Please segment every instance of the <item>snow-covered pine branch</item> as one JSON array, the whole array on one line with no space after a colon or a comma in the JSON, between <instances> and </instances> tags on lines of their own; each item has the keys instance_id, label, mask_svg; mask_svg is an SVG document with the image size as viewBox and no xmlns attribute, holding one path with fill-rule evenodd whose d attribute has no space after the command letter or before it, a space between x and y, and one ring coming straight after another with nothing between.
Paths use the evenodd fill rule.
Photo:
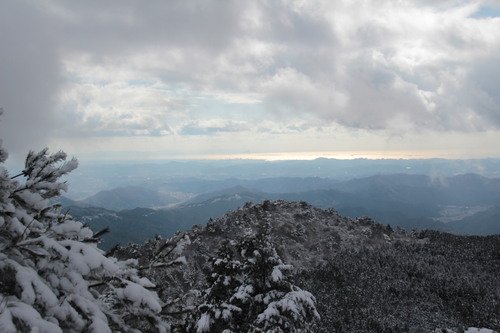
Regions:
<instances>
[{"instance_id":1,"label":"snow-covered pine branch","mask_svg":"<svg viewBox=\"0 0 500 333\"><path fill-rule=\"evenodd\" d=\"M67 160L64 152L49 154L47 149L29 153L21 176L12 179L3 165L7 157L6 151L0 146L0 221L0 332L77 332L81 331L96 332L108 332L119 330L126 332L139 331L153 331L164 332L168 330L168 324L161 319L162 304L156 294L149 289L155 286L147 279L139 277L136 261L120 261L112 257L106 257L96 244L92 231L68 215L62 214L60 205L49 205L51 200L67 189L67 184L59 179L78 167L76 159Z\"/></svg>"}]
</instances>

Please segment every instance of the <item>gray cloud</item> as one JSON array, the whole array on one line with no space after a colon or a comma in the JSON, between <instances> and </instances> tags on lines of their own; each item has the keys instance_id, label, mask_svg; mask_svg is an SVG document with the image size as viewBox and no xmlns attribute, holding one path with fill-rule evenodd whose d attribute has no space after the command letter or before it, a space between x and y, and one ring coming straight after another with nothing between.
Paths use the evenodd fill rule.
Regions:
<instances>
[{"instance_id":1,"label":"gray cloud","mask_svg":"<svg viewBox=\"0 0 500 333\"><path fill-rule=\"evenodd\" d=\"M0 119L0 128L5 146L13 158L23 158L29 149L43 148L46 143L46 138L57 125L54 99L61 85L59 57L57 50L57 25L51 23L39 9L23 1L0 1L0 107L4 108L5 114Z\"/></svg>"},{"instance_id":2,"label":"gray cloud","mask_svg":"<svg viewBox=\"0 0 500 333\"><path fill-rule=\"evenodd\" d=\"M322 1L295 2L239 1L136 1L132 0L96 1L70 1L55 0L44 2L0 2L0 104L6 111L0 122L4 144L11 152L21 153L53 136L207 135L259 129L261 120L267 118L288 128L291 118L301 118L312 127L341 125L348 128L390 132L396 134L429 130L440 132L474 132L500 129L500 92L498 87L500 43L500 19L471 19L481 3L413 1L342 2ZM246 104L245 108L228 106Z\"/></svg>"},{"instance_id":3,"label":"gray cloud","mask_svg":"<svg viewBox=\"0 0 500 333\"><path fill-rule=\"evenodd\" d=\"M498 80L500 73L500 53L497 53L492 56L477 62L472 66L469 82L460 96L464 97L466 99L471 98L462 102L466 105L470 105L475 110L479 109L482 116L487 124L494 128L500 128L500 85L498 84Z\"/></svg>"},{"instance_id":4,"label":"gray cloud","mask_svg":"<svg viewBox=\"0 0 500 333\"><path fill-rule=\"evenodd\" d=\"M239 26L240 16L243 11L239 2L221 1L192 1L168 2L156 0L146 2L138 1L89 1L81 2L53 1L54 6L51 12L55 18L63 21L67 29L65 45L75 50L92 53L98 62L102 57L127 55L131 53L141 53L146 47L159 46L187 49L213 56L225 48L233 36L238 35L240 31Z\"/></svg>"}]
</instances>

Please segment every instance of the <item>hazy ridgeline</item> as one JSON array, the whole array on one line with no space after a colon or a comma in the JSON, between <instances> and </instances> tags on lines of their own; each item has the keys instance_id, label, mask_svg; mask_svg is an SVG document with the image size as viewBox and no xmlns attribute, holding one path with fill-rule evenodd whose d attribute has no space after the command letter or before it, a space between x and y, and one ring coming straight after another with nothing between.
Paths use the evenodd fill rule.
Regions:
<instances>
[{"instance_id":1,"label":"hazy ridgeline","mask_svg":"<svg viewBox=\"0 0 500 333\"><path fill-rule=\"evenodd\" d=\"M71 184L70 196L75 198L77 193L83 196L76 200L61 198L62 206L69 207L71 214L85 222L95 230L109 226L113 232L104 236L103 248L108 249L115 244L125 244L129 241L141 243L155 235L172 236L177 230L186 230L195 224L204 224L210 218L218 217L249 202L261 202L267 199L284 199L292 201L305 201L317 207L332 208L349 217L369 216L381 223L401 227L409 231L413 229L433 229L461 234L484 235L500 233L499 215L500 209L500 182L497 177L500 160L364 160L339 160L319 159L311 161L283 161L275 162L230 160L226 161L204 161L125 163L105 163L99 167L84 166L80 172L75 175L76 185Z\"/></svg>"}]
</instances>

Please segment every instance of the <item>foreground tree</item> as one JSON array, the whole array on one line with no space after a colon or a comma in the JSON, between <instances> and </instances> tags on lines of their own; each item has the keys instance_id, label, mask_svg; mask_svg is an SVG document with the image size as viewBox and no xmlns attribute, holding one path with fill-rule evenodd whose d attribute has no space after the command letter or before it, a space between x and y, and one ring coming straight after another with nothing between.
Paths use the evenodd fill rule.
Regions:
<instances>
[{"instance_id":1,"label":"foreground tree","mask_svg":"<svg viewBox=\"0 0 500 333\"><path fill-rule=\"evenodd\" d=\"M51 204L51 200L67 189L67 185L59 179L76 168L78 163L74 158L66 162L66 154L62 152L51 154L45 149L38 153L31 152L27 155L24 171L11 178L3 164L8 157L0 142L0 332L8 333L13 332L109 332L117 330L125 332L144 331L165 332L169 327L160 317L162 306L156 294L148 289L154 285L148 280L138 276L135 260L121 261L107 257L97 248L98 236L79 222L73 220L71 216L62 213L59 204Z\"/></svg>"},{"instance_id":2,"label":"foreground tree","mask_svg":"<svg viewBox=\"0 0 500 333\"><path fill-rule=\"evenodd\" d=\"M283 263L269 239L270 226L266 225L255 235L250 235L236 242L224 244L218 253L218 257L211 260L212 271L207 278L210 286L204 293L204 303L199 308L199 318L194 328L197 333L208 332L310 332L312 324L320 317L315 306L315 299L312 294L297 287L291 282L290 275L292 267Z\"/></svg>"}]
</instances>

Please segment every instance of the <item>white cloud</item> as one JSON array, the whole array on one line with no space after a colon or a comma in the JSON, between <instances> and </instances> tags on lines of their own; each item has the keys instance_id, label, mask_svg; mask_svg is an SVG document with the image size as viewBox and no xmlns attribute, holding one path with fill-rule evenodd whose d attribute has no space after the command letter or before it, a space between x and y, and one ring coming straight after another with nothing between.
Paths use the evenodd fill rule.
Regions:
<instances>
[{"instance_id":1,"label":"white cloud","mask_svg":"<svg viewBox=\"0 0 500 333\"><path fill-rule=\"evenodd\" d=\"M210 119L208 120L196 120L188 121L182 124L178 130L178 134L183 135L211 135L223 133L228 132L230 133L235 132L242 132L249 131L250 127L248 123L241 121L237 121L225 119Z\"/></svg>"},{"instance_id":2,"label":"white cloud","mask_svg":"<svg viewBox=\"0 0 500 333\"><path fill-rule=\"evenodd\" d=\"M306 75L297 71L295 68L281 68L275 73L262 83L262 90L265 97L264 99L272 105L271 110L275 108L279 112L285 112L288 114L316 114L323 118L329 118L330 114L344 113L349 104L349 95L336 89L335 85L327 82L316 82Z\"/></svg>"},{"instance_id":3,"label":"white cloud","mask_svg":"<svg viewBox=\"0 0 500 333\"><path fill-rule=\"evenodd\" d=\"M183 100L157 83L136 84L132 85L126 82L127 81L97 84L93 83L75 83L67 86L60 98L61 117L69 120L63 128L65 132L60 132L70 136L82 136L105 135L117 136L138 135L163 135L171 132L170 125L172 119L179 117L188 106Z\"/></svg>"}]
</instances>

